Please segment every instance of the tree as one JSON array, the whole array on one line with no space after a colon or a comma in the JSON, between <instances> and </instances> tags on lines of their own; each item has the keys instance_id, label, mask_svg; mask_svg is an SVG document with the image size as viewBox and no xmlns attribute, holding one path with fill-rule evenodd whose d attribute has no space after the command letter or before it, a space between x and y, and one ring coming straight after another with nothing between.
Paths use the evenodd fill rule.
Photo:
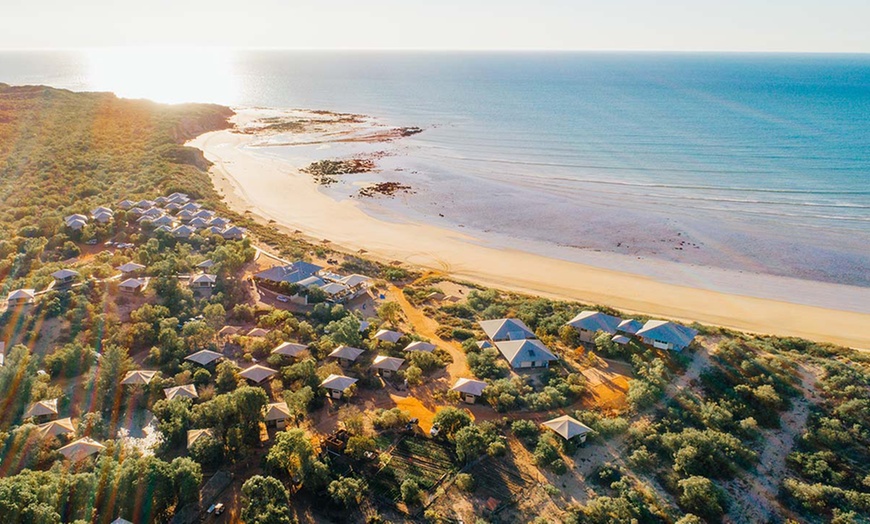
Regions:
<instances>
[{"instance_id":1,"label":"tree","mask_svg":"<svg viewBox=\"0 0 870 524\"><path fill-rule=\"evenodd\" d=\"M183 457L177 457L170 464L172 471L173 483L178 500L177 505L179 508L189 503L199 500L199 488L202 481L202 474L200 465L189 458Z\"/></svg>"},{"instance_id":2,"label":"tree","mask_svg":"<svg viewBox=\"0 0 870 524\"><path fill-rule=\"evenodd\" d=\"M457 456L461 461L467 462L483 454L489 444L479 428L473 425L468 425L455 432L454 439Z\"/></svg>"},{"instance_id":3,"label":"tree","mask_svg":"<svg viewBox=\"0 0 870 524\"><path fill-rule=\"evenodd\" d=\"M354 435L349 438L345 450L345 454L356 460L361 460L365 457L366 453L374 453L377 449L377 445L374 438L360 435Z\"/></svg>"},{"instance_id":4,"label":"tree","mask_svg":"<svg viewBox=\"0 0 870 524\"><path fill-rule=\"evenodd\" d=\"M232 361L225 360L217 365L216 370L217 375L215 381L218 391L223 392L229 392L236 388L238 383L238 368Z\"/></svg>"},{"instance_id":5,"label":"tree","mask_svg":"<svg viewBox=\"0 0 870 524\"><path fill-rule=\"evenodd\" d=\"M341 319L331 322L325 327L325 332L329 334L329 338L336 346L343 345L354 347L359 347L362 343L362 336L359 329L360 325L359 319L353 315L348 315Z\"/></svg>"},{"instance_id":6,"label":"tree","mask_svg":"<svg viewBox=\"0 0 870 524\"><path fill-rule=\"evenodd\" d=\"M170 447L175 447L183 445L186 440L187 431L190 426L191 413L190 412L191 400L184 398L178 398L171 400L163 399L154 404L152 411L158 422L158 428L165 437L165 443Z\"/></svg>"},{"instance_id":7,"label":"tree","mask_svg":"<svg viewBox=\"0 0 870 524\"><path fill-rule=\"evenodd\" d=\"M724 513L725 494L709 479L701 476L694 476L681 480L677 483L680 490L679 502L682 507L689 511L701 516L714 520L720 518Z\"/></svg>"},{"instance_id":8,"label":"tree","mask_svg":"<svg viewBox=\"0 0 870 524\"><path fill-rule=\"evenodd\" d=\"M400 492L402 500L408 505L416 504L421 502L421 497L422 493L418 482L412 478L408 478L403 481L400 487Z\"/></svg>"},{"instance_id":9,"label":"tree","mask_svg":"<svg viewBox=\"0 0 870 524\"><path fill-rule=\"evenodd\" d=\"M256 475L246 480L242 487L243 503L241 518L247 524L290 524L294 522L289 506L289 493L282 483L273 477Z\"/></svg>"},{"instance_id":10,"label":"tree","mask_svg":"<svg viewBox=\"0 0 870 524\"><path fill-rule=\"evenodd\" d=\"M30 353L27 347L19 344L10 348L4 366L0 367L0 428L7 427L19 420L30 401L31 389L35 378L36 364L31 358Z\"/></svg>"},{"instance_id":11,"label":"tree","mask_svg":"<svg viewBox=\"0 0 870 524\"><path fill-rule=\"evenodd\" d=\"M343 476L338 479L331 482L328 487L328 493L335 502L345 507L350 507L355 504L359 504L362 499L367 488L365 481L351 477L345 477Z\"/></svg>"},{"instance_id":12,"label":"tree","mask_svg":"<svg viewBox=\"0 0 870 524\"><path fill-rule=\"evenodd\" d=\"M309 487L315 488L323 483L323 465L317 458L309 435L303 429L294 429L277 433L275 442L266 457L267 464L275 470L287 473L291 478L300 482Z\"/></svg>"},{"instance_id":13,"label":"tree","mask_svg":"<svg viewBox=\"0 0 870 524\"><path fill-rule=\"evenodd\" d=\"M457 431L466 426L472 424L473 420L470 414L466 410L453 407L446 407L437 412L432 423L440 426L440 435L444 435L447 439L452 441Z\"/></svg>"},{"instance_id":14,"label":"tree","mask_svg":"<svg viewBox=\"0 0 870 524\"><path fill-rule=\"evenodd\" d=\"M122 387L120 383L123 378L132 365L127 349L119 346L110 345L105 348L99 361L97 374L96 389L99 394L99 404L103 411L110 411L115 414L119 412L121 404Z\"/></svg>"},{"instance_id":15,"label":"tree","mask_svg":"<svg viewBox=\"0 0 870 524\"><path fill-rule=\"evenodd\" d=\"M398 323L402 310L401 306L398 302L388 301L380 305L377 310L377 314L380 319L394 326Z\"/></svg>"}]
</instances>

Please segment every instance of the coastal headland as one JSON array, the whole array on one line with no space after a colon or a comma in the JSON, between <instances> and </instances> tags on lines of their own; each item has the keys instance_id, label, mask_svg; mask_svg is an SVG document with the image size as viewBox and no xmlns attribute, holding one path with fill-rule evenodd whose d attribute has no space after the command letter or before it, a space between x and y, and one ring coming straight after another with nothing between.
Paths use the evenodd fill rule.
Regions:
<instances>
[{"instance_id":1,"label":"coastal headland","mask_svg":"<svg viewBox=\"0 0 870 524\"><path fill-rule=\"evenodd\" d=\"M719 326L752 332L799 337L870 349L870 289L763 274L696 267L686 270L674 262L646 260L642 266L607 253L589 253L598 264L580 263L552 248L531 251L527 244L513 248L484 237L413 220L398 214L387 219L367 212L356 199L334 199L311 173L279 156L267 154L262 146L307 146L352 141L375 143L396 140L420 131L415 128L379 128L366 124L364 116L321 112L254 110L238 110L233 120L237 128L206 133L186 144L201 149L213 166L210 173L215 185L231 208L288 231L297 231L314 241L328 241L331 247L359 253L388 263L396 261L444 273L450 277L514 291L604 305L627 311ZM661 275L691 275L684 284L674 283L680 279ZM371 185L361 188L360 195L372 194Z\"/></svg>"}]
</instances>

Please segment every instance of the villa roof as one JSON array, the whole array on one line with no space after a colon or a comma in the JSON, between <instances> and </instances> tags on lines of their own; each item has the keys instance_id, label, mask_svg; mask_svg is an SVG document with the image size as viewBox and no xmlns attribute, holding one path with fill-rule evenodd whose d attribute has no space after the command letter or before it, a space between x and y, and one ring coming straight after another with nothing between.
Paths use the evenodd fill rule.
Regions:
<instances>
[{"instance_id":1,"label":"villa roof","mask_svg":"<svg viewBox=\"0 0 870 524\"><path fill-rule=\"evenodd\" d=\"M145 269L145 266L137 263L129 262L124 264L117 268L119 270L125 273L128 273L138 271Z\"/></svg>"},{"instance_id":2,"label":"villa roof","mask_svg":"<svg viewBox=\"0 0 870 524\"><path fill-rule=\"evenodd\" d=\"M598 311L583 311L566 323L578 330L584 330L593 332L602 331L609 334L614 334L622 319L614 316L608 315Z\"/></svg>"},{"instance_id":3,"label":"villa roof","mask_svg":"<svg viewBox=\"0 0 870 524\"><path fill-rule=\"evenodd\" d=\"M140 385L148 384L153 379L157 372L149 370L134 370L127 373L121 382L122 385L133 385L142 384Z\"/></svg>"},{"instance_id":4,"label":"villa roof","mask_svg":"<svg viewBox=\"0 0 870 524\"><path fill-rule=\"evenodd\" d=\"M453 391L476 396L481 396L483 391L488 385L486 382L478 380L465 378L459 378L451 389Z\"/></svg>"},{"instance_id":5,"label":"villa roof","mask_svg":"<svg viewBox=\"0 0 870 524\"><path fill-rule=\"evenodd\" d=\"M57 407L58 399L53 399L39 401L30 406L23 416L25 418L49 415L57 415L58 413Z\"/></svg>"},{"instance_id":6,"label":"villa roof","mask_svg":"<svg viewBox=\"0 0 870 524\"><path fill-rule=\"evenodd\" d=\"M634 319L628 319L623 321L617 326L617 331L630 334L635 334L643 328L643 324L639 321Z\"/></svg>"},{"instance_id":7,"label":"villa roof","mask_svg":"<svg viewBox=\"0 0 870 524\"><path fill-rule=\"evenodd\" d=\"M527 339L525 340L515 340L496 342L497 348L513 367L520 367L520 363L527 362L548 361L559 360L549 349L548 350L540 340L534 339Z\"/></svg>"},{"instance_id":8,"label":"villa roof","mask_svg":"<svg viewBox=\"0 0 870 524\"><path fill-rule=\"evenodd\" d=\"M418 351L431 352L435 350L436 346L428 342L422 341L413 341L406 346L403 350L407 352L414 351Z\"/></svg>"},{"instance_id":9,"label":"villa roof","mask_svg":"<svg viewBox=\"0 0 870 524\"><path fill-rule=\"evenodd\" d=\"M523 321L515 318L479 321L479 325L491 340L495 341L516 340L521 340L535 338L535 334L527 327Z\"/></svg>"},{"instance_id":10,"label":"villa roof","mask_svg":"<svg viewBox=\"0 0 870 524\"><path fill-rule=\"evenodd\" d=\"M51 274L52 278L59 280L63 280L71 277L75 277L79 275L79 272L69 269L62 269Z\"/></svg>"},{"instance_id":11,"label":"villa roof","mask_svg":"<svg viewBox=\"0 0 870 524\"><path fill-rule=\"evenodd\" d=\"M697 330L668 321L656 320L649 320L644 325L636 334L646 339L653 339L672 344L676 347L686 347L694 338L697 334Z\"/></svg>"},{"instance_id":12,"label":"villa roof","mask_svg":"<svg viewBox=\"0 0 870 524\"><path fill-rule=\"evenodd\" d=\"M398 371L401 367L405 361L405 359L387 356L378 355L375 358L373 363L371 367L375 369L382 369L392 371Z\"/></svg>"},{"instance_id":13,"label":"villa roof","mask_svg":"<svg viewBox=\"0 0 870 524\"><path fill-rule=\"evenodd\" d=\"M307 350L309 348L305 345L296 343L287 342L283 342L272 350L272 354L278 354L293 357L297 356L300 353Z\"/></svg>"},{"instance_id":14,"label":"villa roof","mask_svg":"<svg viewBox=\"0 0 870 524\"><path fill-rule=\"evenodd\" d=\"M164 389L164 394L168 400L172 400L176 398L198 398L198 394L194 385L192 384L188 384Z\"/></svg>"},{"instance_id":15,"label":"villa roof","mask_svg":"<svg viewBox=\"0 0 870 524\"><path fill-rule=\"evenodd\" d=\"M402 334L396 331L384 329L381 329L375 334L374 338L378 340L388 342L395 343L401 338Z\"/></svg>"},{"instance_id":16,"label":"villa roof","mask_svg":"<svg viewBox=\"0 0 870 524\"><path fill-rule=\"evenodd\" d=\"M321 289L323 292L330 296L339 294L348 291L348 287L340 283L335 282L331 282L322 286Z\"/></svg>"},{"instance_id":17,"label":"villa roof","mask_svg":"<svg viewBox=\"0 0 870 524\"><path fill-rule=\"evenodd\" d=\"M322 269L320 266L302 261L296 261L291 264L283 266L276 266L258 273L255 276L260 279L275 282L281 282L296 283L315 274Z\"/></svg>"},{"instance_id":18,"label":"villa roof","mask_svg":"<svg viewBox=\"0 0 870 524\"><path fill-rule=\"evenodd\" d=\"M192 354L185 357L185 360L188 360L204 366L214 361L223 357L223 354L213 351L204 349L196 352Z\"/></svg>"},{"instance_id":19,"label":"villa roof","mask_svg":"<svg viewBox=\"0 0 870 524\"><path fill-rule=\"evenodd\" d=\"M212 226L225 227L231 223L231 221L225 218L219 217L213 217L208 223L209 226Z\"/></svg>"},{"instance_id":20,"label":"villa roof","mask_svg":"<svg viewBox=\"0 0 870 524\"><path fill-rule=\"evenodd\" d=\"M331 374L321 382L320 386L328 389L340 391L344 391L352 385L357 382L357 379L341 375Z\"/></svg>"},{"instance_id":21,"label":"villa roof","mask_svg":"<svg viewBox=\"0 0 870 524\"><path fill-rule=\"evenodd\" d=\"M297 282L298 285L308 288L312 287L320 287L326 285L323 279L313 275L308 277Z\"/></svg>"},{"instance_id":22,"label":"villa roof","mask_svg":"<svg viewBox=\"0 0 870 524\"><path fill-rule=\"evenodd\" d=\"M58 451L70 460L76 461L84 458L88 456L99 452L105 448L105 446L98 442L88 437L84 437L62 447Z\"/></svg>"},{"instance_id":23,"label":"villa roof","mask_svg":"<svg viewBox=\"0 0 870 524\"><path fill-rule=\"evenodd\" d=\"M214 437L214 431L211 429L193 429L187 431L187 447L189 448L197 441L201 438L207 436Z\"/></svg>"},{"instance_id":24,"label":"villa roof","mask_svg":"<svg viewBox=\"0 0 870 524\"><path fill-rule=\"evenodd\" d=\"M630 342L630 338L628 336L617 334L610 339L615 343L622 345L628 344Z\"/></svg>"},{"instance_id":25,"label":"villa roof","mask_svg":"<svg viewBox=\"0 0 870 524\"><path fill-rule=\"evenodd\" d=\"M341 345L330 353L328 356L330 357L343 359L351 361L355 361L360 355L364 353L364 350L357 348Z\"/></svg>"},{"instance_id":26,"label":"villa roof","mask_svg":"<svg viewBox=\"0 0 870 524\"><path fill-rule=\"evenodd\" d=\"M56 436L74 433L75 429L70 418L68 416L67 418L59 419L44 423L37 426L38 429L43 437Z\"/></svg>"},{"instance_id":27,"label":"villa roof","mask_svg":"<svg viewBox=\"0 0 870 524\"><path fill-rule=\"evenodd\" d=\"M339 282L351 288L355 287L368 282L371 280L369 277L362 275L357 274L353 274L344 277L339 280Z\"/></svg>"},{"instance_id":28,"label":"villa roof","mask_svg":"<svg viewBox=\"0 0 870 524\"><path fill-rule=\"evenodd\" d=\"M286 402L269 403L265 408L265 421L278 420L285 420L290 417L290 410Z\"/></svg>"},{"instance_id":29,"label":"villa roof","mask_svg":"<svg viewBox=\"0 0 870 524\"><path fill-rule=\"evenodd\" d=\"M277 373L277 371L273 369L257 364L255 364L240 372L239 375L258 384L262 382Z\"/></svg>"},{"instance_id":30,"label":"villa roof","mask_svg":"<svg viewBox=\"0 0 870 524\"><path fill-rule=\"evenodd\" d=\"M583 435L593 430L572 417L564 415L542 423L546 427L547 427L565 439L570 439L579 435Z\"/></svg>"}]
</instances>

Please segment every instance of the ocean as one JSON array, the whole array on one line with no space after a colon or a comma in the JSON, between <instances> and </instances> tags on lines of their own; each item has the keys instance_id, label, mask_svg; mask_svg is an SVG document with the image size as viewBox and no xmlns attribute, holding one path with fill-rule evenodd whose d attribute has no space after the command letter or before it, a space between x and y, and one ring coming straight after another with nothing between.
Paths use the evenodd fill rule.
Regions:
<instances>
[{"instance_id":1,"label":"ocean","mask_svg":"<svg viewBox=\"0 0 870 524\"><path fill-rule=\"evenodd\" d=\"M370 115L389 125L422 127L424 132L388 146L376 178L407 183L415 193L364 204L371 213L393 220L425 220L513 248L547 243L583 252L602 252L870 287L870 55L692 54L630 53L484 53L111 50L86 52L0 52L0 83L44 84L76 90L108 90L126 96L169 102L213 102L236 106L324 109ZM321 157L357 155L365 146L349 145L316 152ZM351 195L351 188L341 185L325 189L339 199ZM269 151L297 160L299 151Z\"/></svg>"}]
</instances>

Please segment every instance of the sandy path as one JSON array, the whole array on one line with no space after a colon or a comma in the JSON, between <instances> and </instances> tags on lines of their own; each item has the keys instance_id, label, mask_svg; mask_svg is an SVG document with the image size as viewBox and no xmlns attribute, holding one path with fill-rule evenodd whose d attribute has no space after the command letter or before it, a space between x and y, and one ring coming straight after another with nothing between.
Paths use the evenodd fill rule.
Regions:
<instances>
[{"instance_id":1,"label":"sandy path","mask_svg":"<svg viewBox=\"0 0 870 524\"><path fill-rule=\"evenodd\" d=\"M604 269L516 250L489 248L473 238L432 226L404 221L385 221L368 216L351 200L338 202L320 192L308 175L302 174L284 160L255 154L243 148L256 137L219 131L200 136L188 144L202 149L209 160L215 163L212 172L214 182L231 207L240 212L248 211L265 222L272 220L289 231L300 230L313 239L326 239L350 251L366 250L372 257L385 261L398 260L424 268L444 271L452 276L486 285L546 296L607 305L629 311L718 325L747 331L795 336L864 348L870 347L870 314L852 312L724 293L660 282L648 277ZM814 284L810 287L816 293L826 293L825 303L835 303L845 286ZM794 296L798 297L804 292L799 280L770 277L769 283L795 287Z\"/></svg>"}]
</instances>

